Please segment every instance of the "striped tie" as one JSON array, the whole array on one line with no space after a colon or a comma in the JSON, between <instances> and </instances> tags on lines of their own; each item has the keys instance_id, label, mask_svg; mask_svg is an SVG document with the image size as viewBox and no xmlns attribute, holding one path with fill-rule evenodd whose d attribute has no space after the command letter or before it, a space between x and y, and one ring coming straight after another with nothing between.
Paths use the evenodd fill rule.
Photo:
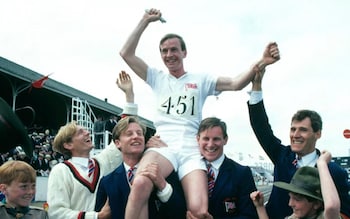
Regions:
<instances>
[{"instance_id":1,"label":"striped tie","mask_svg":"<svg viewBox=\"0 0 350 219\"><path fill-rule=\"evenodd\" d=\"M300 166L298 163L302 158L303 157L297 156L293 161L292 163L297 169L301 167Z\"/></svg>"},{"instance_id":2,"label":"striped tie","mask_svg":"<svg viewBox=\"0 0 350 219\"><path fill-rule=\"evenodd\" d=\"M128 179L128 181L131 185L132 183L132 181L134 177L134 170L136 170L136 167L133 167L129 168L127 175Z\"/></svg>"},{"instance_id":3,"label":"striped tie","mask_svg":"<svg viewBox=\"0 0 350 219\"><path fill-rule=\"evenodd\" d=\"M215 182L215 176L214 172L212 168L212 166L209 162L207 165L207 169L208 183L208 193L209 197L211 197L213 190Z\"/></svg>"},{"instance_id":4,"label":"striped tie","mask_svg":"<svg viewBox=\"0 0 350 219\"><path fill-rule=\"evenodd\" d=\"M88 164L88 176L90 177L94 171L95 168L94 163L92 159L89 159Z\"/></svg>"}]
</instances>

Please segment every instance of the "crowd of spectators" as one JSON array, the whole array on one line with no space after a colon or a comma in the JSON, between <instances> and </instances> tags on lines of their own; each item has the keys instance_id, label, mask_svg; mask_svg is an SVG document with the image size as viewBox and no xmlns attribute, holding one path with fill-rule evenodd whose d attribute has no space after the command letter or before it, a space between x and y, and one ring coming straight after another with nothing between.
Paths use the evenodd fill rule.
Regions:
<instances>
[{"instance_id":1,"label":"crowd of spectators","mask_svg":"<svg viewBox=\"0 0 350 219\"><path fill-rule=\"evenodd\" d=\"M48 176L53 166L60 162L64 162L64 156L52 150L52 144L54 136L50 134L50 130L46 129L45 131L41 132L33 131L29 133L29 137L33 143L33 150L32 154L26 154L20 145L6 153L0 153L0 165L9 160L19 160L24 161L31 165L36 171L38 176Z\"/></svg>"}]
</instances>

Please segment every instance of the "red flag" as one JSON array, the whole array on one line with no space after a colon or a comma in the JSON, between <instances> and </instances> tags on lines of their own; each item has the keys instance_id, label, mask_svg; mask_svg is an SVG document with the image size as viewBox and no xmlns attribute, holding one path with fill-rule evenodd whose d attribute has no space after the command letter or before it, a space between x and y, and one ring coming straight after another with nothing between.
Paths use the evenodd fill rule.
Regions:
<instances>
[{"instance_id":1,"label":"red flag","mask_svg":"<svg viewBox=\"0 0 350 219\"><path fill-rule=\"evenodd\" d=\"M42 88L44 84L48 79L49 75L45 76L41 78L40 79L33 82L32 83L32 87L37 88Z\"/></svg>"}]
</instances>

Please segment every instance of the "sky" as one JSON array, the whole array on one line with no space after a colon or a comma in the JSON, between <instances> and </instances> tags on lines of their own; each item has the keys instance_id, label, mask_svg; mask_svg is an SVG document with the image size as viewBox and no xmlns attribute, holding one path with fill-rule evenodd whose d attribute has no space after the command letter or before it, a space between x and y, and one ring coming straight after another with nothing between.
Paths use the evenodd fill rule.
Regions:
<instances>
[{"instance_id":1,"label":"sky","mask_svg":"<svg viewBox=\"0 0 350 219\"><path fill-rule=\"evenodd\" d=\"M349 75L350 27L350 2L346 0L216 0L179 0L175 1L161 0L131 0L127 1L107 0L94 1L90 0L0 0L0 56L44 75L51 74L50 78L73 87L103 100L107 97L107 101L122 108L125 101L123 93L117 88L115 82L119 72L124 70L131 74L140 115L150 120L154 118L152 107L154 100L153 95L149 87L133 73L119 55L119 51L147 8L156 8L161 10L166 23L156 22L150 24L142 36L136 52L150 66L166 70L159 53L158 47L160 38L170 32L180 34L187 44L187 56L184 62L185 70L197 73L208 73L223 76L235 76L249 69L251 65L260 59L268 42L277 42L281 53L281 60L267 68L263 83L263 92L265 106L275 135L285 144L289 144L289 130L292 115L299 109L311 109L319 112L323 120L323 130L321 139L316 143L320 150L327 149L335 156L350 156L350 139L344 139L343 131L350 128ZM225 152L234 159L240 159L240 155L256 158L262 155L264 163L268 159L255 137L250 126L247 105L248 95L251 85L240 91L222 93L218 98L209 97L204 106L203 117L215 116L224 120L228 124L229 141L225 148Z\"/></svg>"}]
</instances>

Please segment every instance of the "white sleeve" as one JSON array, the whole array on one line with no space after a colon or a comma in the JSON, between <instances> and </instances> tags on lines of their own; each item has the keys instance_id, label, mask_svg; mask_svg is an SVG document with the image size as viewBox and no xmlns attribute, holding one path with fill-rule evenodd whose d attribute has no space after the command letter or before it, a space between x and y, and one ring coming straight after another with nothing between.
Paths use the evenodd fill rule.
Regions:
<instances>
[{"instance_id":1,"label":"white sleeve","mask_svg":"<svg viewBox=\"0 0 350 219\"><path fill-rule=\"evenodd\" d=\"M172 186L168 183L167 183L164 189L161 191L158 190L157 193L157 195L161 202L165 203L169 200L171 196L173 191Z\"/></svg>"},{"instance_id":2,"label":"white sleeve","mask_svg":"<svg viewBox=\"0 0 350 219\"><path fill-rule=\"evenodd\" d=\"M249 105L253 105L258 103L258 102L262 101L263 97L262 95L262 91L249 91L248 94L250 95L249 104Z\"/></svg>"},{"instance_id":3,"label":"white sleeve","mask_svg":"<svg viewBox=\"0 0 350 219\"><path fill-rule=\"evenodd\" d=\"M110 173L111 172L121 164L123 160L122 159L122 155L120 151L116 146L112 140L111 143L104 149L101 152L95 156L93 157L96 158L101 166L102 173L104 176Z\"/></svg>"}]
</instances>

